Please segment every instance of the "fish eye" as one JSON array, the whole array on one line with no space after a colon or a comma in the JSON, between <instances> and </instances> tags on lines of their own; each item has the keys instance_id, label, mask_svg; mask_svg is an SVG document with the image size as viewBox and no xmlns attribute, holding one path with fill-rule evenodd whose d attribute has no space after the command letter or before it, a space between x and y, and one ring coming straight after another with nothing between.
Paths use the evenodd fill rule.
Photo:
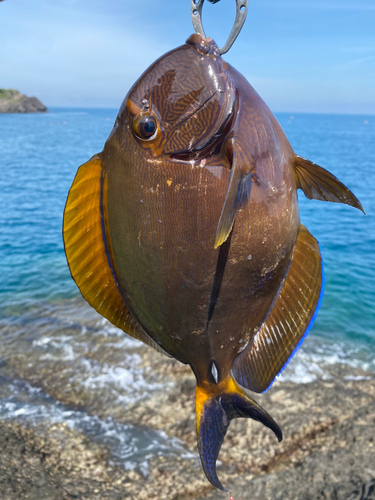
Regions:
<instances>
[{"instance_id":1,"label":"fish eye","mask_svg":"<svg viewBox=\"0 0 375 500\"><path fill-rule=\"evenodd\" d=\"M141 140L151 140L155 138L158 129L156 117L152 113L148 112L149 113L143 113L137 116L134 121L133 127L134 133L137 138Z\"/></svg>"}]
</instances>

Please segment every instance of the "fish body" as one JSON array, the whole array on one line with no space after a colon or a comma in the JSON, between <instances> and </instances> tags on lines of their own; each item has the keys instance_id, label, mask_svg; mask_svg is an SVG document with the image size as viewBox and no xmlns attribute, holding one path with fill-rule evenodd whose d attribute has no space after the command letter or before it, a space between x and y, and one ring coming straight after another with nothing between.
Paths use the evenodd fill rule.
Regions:
<instances>
[{"instance_id":1,"label":"fish body","mask_svg":"<svg viewBox=\"0 0 375 500\"><path fill-rule=\"evenodd\" d=\"M243 77L219 58L202 57L194 45L188 44L162 58L129 93L114 132L104 148L102 159L107 186L106 220L116 274L127 304L144 329L172 356L191 365L196 373L210 360L215 361L219 371L229 371L233 360L259 327L270 306L281 279L299 228L298 207L293 172L289 165L292 152L283 153L284 133L277 136L267 107ZM216 230L226 196L231 171L230 158L232 147L240 148L243 162L256 165L250 175L254 178L250 201L238 215L230 240L223 246L214 249ZM133 110L146 99L163 129L153 145L144 140L141 151L133 133ZM217 130L201 126L206 123L198 114L219 114L222 106L227 105L231 112L224 134L203 149ZM186 74L192 65L202 80L194 78L191 92L186 96ZM219 117L216 129L225 124ZM267 286L259 287L261 280L267 280ZM223 262L217 273L219 256ZM181 69L178 65L180 58L184 63ZM267 115L258 126L263 113ZM267 139L271 135L275 137L271 142Z\"/></svg>"},{"instance_id":2,"label":"fish body","mask_svg":"<svg viewBox=\"0 0 375 500\"><path fill-rule=\"evenodd\" d=\"M68 197L64 218L64 242L71 273L88 302L116 325L131 335L191 367L197 379L196 399L198 444L205 473L214 486L224 489L216 475L215 464L230 419L248 416L262 422L282 438L280 427L241 387L260 392L266 390L283 367L311 326L322 297L323 281L319 244L300 222L296 189L301 188L308 197L345 203L362 208L355 196L329 172L296 155L271 111L243 76L221 58L215 42L193 34L185 44L159 58L131 88L118 114L114 128L101 153L80 167Z\"/></svg>"}]
</instances>

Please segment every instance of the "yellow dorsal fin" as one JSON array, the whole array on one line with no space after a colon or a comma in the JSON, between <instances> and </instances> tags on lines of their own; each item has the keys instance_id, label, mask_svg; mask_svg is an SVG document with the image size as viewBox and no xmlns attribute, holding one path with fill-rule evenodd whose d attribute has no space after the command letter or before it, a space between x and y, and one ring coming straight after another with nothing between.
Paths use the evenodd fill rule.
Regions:
<instances>
[{"instance_id":1,"label":"yellow dorsal fin","mask_svg":"<svg viewBox=\"0 0 375 500\"><path fill-rule=\"evenodd\" d=\"M109 264L103 233L101 208L102 168L101 153L93 157L79 168L68 195L64 213L63 232L65 251L71 274L82 294L92 307L117 327L133 337L166 354L164 350L152 340L136 321L125 305Z\"/></svg>"},{"instance_id":2,"label":"yellow dorsal fin","mask_svg":"<svg viewBox=\"0 0 375 500\"><path fill-rule=\"evenodd\" d=\"M312 326L319 308L323 294L324 280L320 250L318 242L302 224L286 275L281 285L272 307L262 326L257 333L253 341L236 359L233 365L233 373L235 378L240 385L255 392L264 392L282 370L295 352Z\"/></svg>"}]
</instances>

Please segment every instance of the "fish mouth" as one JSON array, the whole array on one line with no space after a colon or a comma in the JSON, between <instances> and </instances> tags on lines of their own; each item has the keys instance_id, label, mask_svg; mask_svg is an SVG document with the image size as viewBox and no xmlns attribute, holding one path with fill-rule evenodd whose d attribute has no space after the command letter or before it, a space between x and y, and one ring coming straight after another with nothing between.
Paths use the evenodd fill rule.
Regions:
<instances>
[{"instance_id":1,"label":"fish mouth","mask_svg":"<svg viewBox=\"0 0 375 500\"><path fill-rule=\"evenodd\" d=\"M228 91L226 91L225 101L222 106L222 110L219 118L211 136L201 144L198 140L198 145L195 147L190 147L183 151L176 152L170 155L171 160L183 161L187 162L201 160L219 152L223 142L232 126L235 114L235 110L237 101L236 96L236 90L230 86ZM213 94L196 110L183 121L183 123L187 122L190 119L201 109L205 107L220 91L218 91ZM181 126L181 121L179 126Z\"/></svg>"}]
</instances>

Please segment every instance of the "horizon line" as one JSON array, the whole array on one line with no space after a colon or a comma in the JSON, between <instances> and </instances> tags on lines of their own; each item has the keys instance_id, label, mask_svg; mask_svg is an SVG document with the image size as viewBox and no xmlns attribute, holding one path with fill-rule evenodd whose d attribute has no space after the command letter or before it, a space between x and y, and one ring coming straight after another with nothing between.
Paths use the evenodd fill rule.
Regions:
<instances>
[{"instance_id":1,"label":"horizon line","mask_svg":"<svg viewBox=\"0 0 375 500\"><path fill-rule=\"evenodd\" d=\"M321 111L285 111L274 109L270 110L274 113L279 113L295 115L301 114L324 115L336 115L359 116L375 116L375 112L364 113L362 112L343 112L337 111L333 112ZM89 110L112 110L117 111L121 108L117 107L93 106L47 106L47 109L66 109ZM21 114L19 113L12 113L15 114Z\"/></svg>"}]
</instances>

